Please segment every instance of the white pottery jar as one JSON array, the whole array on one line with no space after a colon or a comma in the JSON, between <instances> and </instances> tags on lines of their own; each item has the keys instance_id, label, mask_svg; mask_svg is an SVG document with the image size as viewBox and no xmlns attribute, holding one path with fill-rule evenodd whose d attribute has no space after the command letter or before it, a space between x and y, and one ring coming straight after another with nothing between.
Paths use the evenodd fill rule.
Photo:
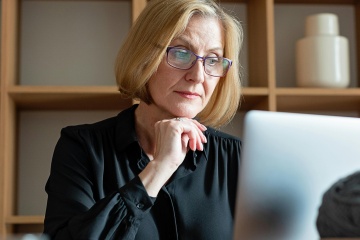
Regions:
<instances>
[{"instance_id":1,"label":"white pottery jar","mask_svg":"<svg viewBox=\"0 0 360 240\"><path fill-rule=\"evenodd\" d=\"M327 13L322 13L320 14L311 15L306 18L305 33L305 37L297 41L296 46L296 75L297 85L300 87L313 87L336 88L344 88L349 86L350 81L349 58L349 52L348 41L345 37L339 36L338 18L335 14Z\"/></svg>"}]
</instances>

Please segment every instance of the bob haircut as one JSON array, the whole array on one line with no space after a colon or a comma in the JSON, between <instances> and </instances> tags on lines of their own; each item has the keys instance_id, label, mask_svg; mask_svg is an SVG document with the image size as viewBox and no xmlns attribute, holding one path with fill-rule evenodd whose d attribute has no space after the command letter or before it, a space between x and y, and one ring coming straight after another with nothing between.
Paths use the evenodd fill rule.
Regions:
<instances>
[{"instance_id":1,"label":"bob haircut","mask_svg":"<svg viewBox=\"0 0 360 240\"><path fill-rule=\"evenodd\" d=\"M225 77L221 77L207 105L195 118L203 124L214 127L219 127L224 125L231 121L238 109L240 103L241 89L239 55L243 38L243 32L240 23L233 17L229 15L213 0L151 0L139 16L130 30L118 54L115 67L117 84L120 94L125 98L130 98L142 101L148 104L152 104L152 99L148 91L147 84L150 78L156 71L163 58L166 53L166 49L172 40L180 36L185 30L191 17L195 15L199 15L205 17L213 17L218 19L222 25L225 37L224 48L224 57L231 59L233 62L232 66Z\"/></svg>"}]
</instances>

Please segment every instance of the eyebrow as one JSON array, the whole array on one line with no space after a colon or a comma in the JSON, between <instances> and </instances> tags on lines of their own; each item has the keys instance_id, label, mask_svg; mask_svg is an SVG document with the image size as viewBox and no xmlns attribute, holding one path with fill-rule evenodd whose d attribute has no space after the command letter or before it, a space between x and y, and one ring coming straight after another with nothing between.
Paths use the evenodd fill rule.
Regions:
<instances>
[{"instance_id":1,"label":"eyebrow","mask_svg":"<svg viewBox=\"0 0 360 240\"><path fill-rule=\"evenodd\" d=\"M190 49L195 49L195 47L192 43L182 36L180 36L172 40L179 40L184 42L184 45ZM221 47L215 47L210 49L207 51L212 51L219 50L223 51L223 48Z\"/></svg>"}]
</instances>

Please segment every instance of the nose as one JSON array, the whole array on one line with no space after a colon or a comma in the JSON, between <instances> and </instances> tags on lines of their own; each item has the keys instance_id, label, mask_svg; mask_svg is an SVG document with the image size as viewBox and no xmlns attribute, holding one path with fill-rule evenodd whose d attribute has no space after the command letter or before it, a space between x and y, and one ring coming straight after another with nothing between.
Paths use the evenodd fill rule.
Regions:
<instances>
[{"instance_id":1,"label":"nose","mask_svg":"<svg viewBox=\"0 0 360 240\"><path fill-rule=\"evenodd\" d=\"M195 63L191 68L187 70L186 77L185 75L186 80L195 82L200 83L204 82L206 73L205 72L203 59L199 59L201 58L197 59Z\"/></svg>"}]
</instances>

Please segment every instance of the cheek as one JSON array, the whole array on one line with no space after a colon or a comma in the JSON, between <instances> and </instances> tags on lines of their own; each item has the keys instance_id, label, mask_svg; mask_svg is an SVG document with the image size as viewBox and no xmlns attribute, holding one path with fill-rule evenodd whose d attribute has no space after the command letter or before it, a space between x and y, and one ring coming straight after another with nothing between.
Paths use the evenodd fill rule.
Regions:
<instances>
[{"instance_id":1,"label":"cheek","mask_svg":"<svg viewBox=\"0 0 360 240\"><path fill-rule=\"evenodd\" d=\"M150 94L153 99L153 100L161 98L168 93L174 83L172 82L172 78L168 76L172 76L171 72L166 69L162 68L162 69L159 68L157 72L149 79L148 84L148 89Z\"/></svg>"},{"instance_id":2,"label":"cheek","mask_svg":"<svg viewBox=\"0 0 360 240\"><path fill-rule=\"evenodd\" d=\"M157 76L156 78L156 74L154 75L149 79L148 84L148 90L150 95L152 99L157 98L159 89L162 87L160 86L159 85L160 81L159 83Z\"/></svg>"},{"instance_id":3,"label":"cheek","mask_svg":"<svg viewBox=\"0 0 360 240\"><path fill-rule=\"evenodd\" d=\"M160 64L157 70L150 78L147 84L148 84L148 88L151 94L153 94L157 90L162 87L161 86L163 82L162 77L164 71L162 65L163 64Z\"/></svg>"},{"instance_id":4,"label":"cheek","mask_svg":"<svg viewBox=\"0 0 360 240\"><path fill-rule=\"evenodd\" d=\"M219 79L215 80L217 79L212 79L207 82L207 83L204 87L206 94L207 99L210 99L215 89L219 82Z\"/></svg>"},{"instance_id":5,"label":"cheek","mask_svg":"<svg viewBox=\"0 0 360 240\"><path fill-rule=\"evenodd\" d=\"M168 66L166 62L165 64L160 64L158 69L156 73L149 79L148 83L150 92L157 92L162 91L160 92L166 93L167 91L168 90L173 88L182 78L184 73L179 71L173 70L175 69L169 66Z\"/></svg>"}]
</instances>

